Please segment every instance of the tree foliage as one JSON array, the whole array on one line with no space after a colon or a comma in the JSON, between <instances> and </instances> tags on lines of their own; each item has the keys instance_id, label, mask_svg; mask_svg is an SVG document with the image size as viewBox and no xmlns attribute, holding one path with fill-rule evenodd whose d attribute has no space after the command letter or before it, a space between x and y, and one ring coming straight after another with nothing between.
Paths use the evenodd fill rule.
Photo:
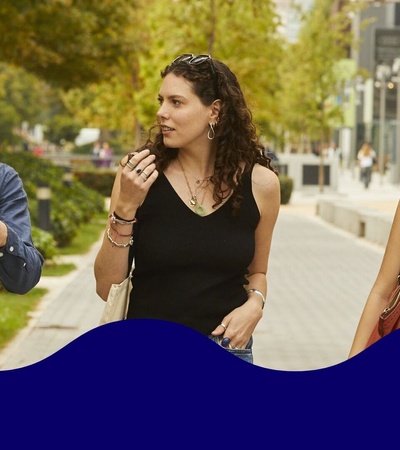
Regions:
<instances>
[{"instance_id":1,"label":"tree foliage","mask_svg":"<svg viewBox=\"0 0 400 450\"><path fill-rule=\"evenodd\" d=\"M258 0L247 2L216 0L209 0L202 2L191 0L176 0L172 2L165 2L158 0L150 0L151 7L142 8L144 27L140 30L142 42L146 42L139 55L136 81L138 89L134 90L134 97L137 108L136 112L141 123L147 127L153 123L157 106L156 99L160 83L160 71L177 56L182 53L209 54L227 64L236 73L256 119L259 123L268 121L274 115L274 103L273 98L277 85L276 65L282 56L280 39L277 34L277 18L275 14L272 1Z\"/></svg>"},{"instance_id":2,"label":"tree foliage","mask_svg":"<svg viewBox=\"0 0 400 450\"><path fill-rule=\"evenodd\" d=\"M330 139L333 127L342 114L342 109L331 101L341 92L340 77L337 70L338 63L344 58L348 57L347 50L352 41L352 36L349 32L351 20L350 10L351 6L344 7L337 13L332 12L332 6L335 0L316 0L313 8L305 18L298 41L288 46L285 58L280 65L280 70L282 83L279 97L280 111L279 118L285 129L291 132L292 136L299 136L305 135L312 139L325 142Z\"/></svg>"},{"instance_id":3,"label":"tree foliage","mask_svg":"<svg viewBox=\"0 0 400 450\"><path fill-rule=\"evenodd\" d=\"M247 2L216 0L209 0L202 2L194 0L176 0L169 2L158 0L139 0L136 3L135 26L128 30L136 44L134 54L123 62L121 70L110 80L88 86L85 90L79 89L71 90L65 94L64 99L69 109L91 126L124 130L131 136L135 135L139 139L147 136L145 130L154 124L157 107L157 96L160 83L160 71L177 56L182 53L209 54L227 63L237 75L257 122L265 126L275 114L274 97L278 84L276 68L281 57L281 41L277 33L278 20L274 12L272 1L254 0Z\"/></svg>"},{"instance_id":4,"label":"tree foliage","mask_svg":"<svg viewBox=\"0 0 400 450\"><path fill-rule=\"evenodd\" d=\"M134 2L126 0L104 0L95 2L90 0L1 0L0 5L0 60L21 67L55 85L65 88L76 86L83 86L91 82L97 82L110 76L118 70L119 60L132 51L133 44L125 33L127 26L134 22Z\"/></svg>"},{"instance_id":5,"label":"tree foliage","mask_svg":"<svg viewBox=\"0 0 400 450\"><path fill-rule=\"evenodd\" d=\"M29 142L31 136L26 132L36 124L44 125L46 138L51 142L56 143L63 139L73 141L82 125L68 113L60 96L60 91L22 69L0 62L0 147L11 145L17 145L23 141Z\"/></svg>"},{"instance_id":6,"label":"tree foliage","mask_svg":"<svg viewBox=\"0 0 400 450\"><path fill-rule=\"evenodd\" d=\"M55 131L49 135L56 140L64 131L72 134L78 125L118 131L125 147L137 146L155 120L161 70L181 53L210 54L228 64L237 76L259 129L270 140L288 131L295 140L306 134L311 139L326 139L341 112L331 100L341 89L336 63L345 57L349 38L349 5L338 13L332 14L333 0L315 0L314 8L304 18L304 25L297 43L287 44L278 33L279 19L276 15L273 0L170 0L103 0L95 3L90 0L1 0L0 5L0 61L21 68L47 82L29 79L13 68L15 79L5 83L4 70L0 70L1 134L22 120L47 122ZM59 114L65 117L56 120L52 116Z\"/></svg>"}]
</instances>

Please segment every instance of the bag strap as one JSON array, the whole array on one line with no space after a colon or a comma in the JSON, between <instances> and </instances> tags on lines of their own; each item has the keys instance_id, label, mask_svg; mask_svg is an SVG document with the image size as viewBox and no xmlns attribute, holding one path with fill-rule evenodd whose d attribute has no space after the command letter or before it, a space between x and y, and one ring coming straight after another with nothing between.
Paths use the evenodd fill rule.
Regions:
<instances>
[{"instance_id":1,"label":"bag strap","mask_svg":"<svg viewBox=\"0 0 400 450\"><path fill-rule=\"evenodd\" d=\"M132 248L130 248L128 258L128 263L130 263L131 264L130 269L127 275L127 276L131 277L134 269L135 267L135 262L134 253L132 250ZM399 275L400 277L400 274Z\"/></svg>"},{"instance_id":2,"label":"bag strap","mask_svg":"<svg viewBox=\"0 0 400 450\"><path fill-rule=\"evenodd\" d=\"M135 261L133 257L131 267L130 269L129 276L131 279L135 266ZM400 275L399 276L400 278Z\"/></svg>"}]
</instances>

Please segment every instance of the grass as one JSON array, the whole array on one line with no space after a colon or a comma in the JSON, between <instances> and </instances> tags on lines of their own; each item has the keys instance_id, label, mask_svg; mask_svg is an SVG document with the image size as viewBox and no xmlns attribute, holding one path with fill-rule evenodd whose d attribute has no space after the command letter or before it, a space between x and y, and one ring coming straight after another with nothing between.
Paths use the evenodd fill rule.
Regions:
<instances>
[{"instance_id":1,"label":"grass","mask_svg":"<svg viewBox=\"0 0 400 450\"><path fill-rule=\"evenodd\" d=\"M99 238L100 234L104 229L107 221L107 217L105 213L103 214L98 214L94 217L90 223L84 224L78 234L73 240L70 246L67 247L60 250L62 255L70 255L83 254L87 252L90 248Z\"/></svg>"},{"instance_id":2,"label":"grass","mask_svg":"<svg viewBox=\"0 0 400 450\"><path fill-rule=\"evenodd\" d=\"M4 291L0 291L0 349L5 347L6 344L16 335L18 331L26 326L30 318L29 313L35 309L44 295L47 293L47 289L36 288L24 295L20 295L11 293Z\"/></svg>"},{"instance_id":3,"label":"grass","mask_svg":"<svg viewBox=\"0 0 400 450\"><path fill-rule=\"evenodd\" d=\"M42 271L42 276L57 277L63 276L67 274L76 269L76 265L72 263L63 263L57 264L45 264Z\"/></svg>"},{"instance_id":4,"label":"grass","mask_svg":"<svg viewBox=\"0 0 400 450\"><path fill-rule=\"evenodd\" d=\"M47 289L39 288L34 287L31 291L24 295L15 294L0 290L0 349L4 348L17 334L21 330L28 324L30 317L30 313L35 310L43 297L47 293ZM69 247L64 248L60 250L60 256L85 254L90 248L99 238L105 227L107 219L106 214L99 215L93 218L91 222L84 225ZM76 268L75 264L67 263L45 265L42 272L42 276L62 276L67 274Z\"/></svg>"},{"instance_id":5,"label":"grass","mask_svg":"<svg viewBox=\"0 0 400 450\"><path fill-rule=\"evenodd\" d=\"M98 240L100 235L104 230L107 220L106 214L98 214L93 218L91 222L83 225L78 234L73 240L70 246L60 249L60 256L69 255L78 255L87 253L92 245ZM67 274L77 267L71 263L57 263L57 257L54 263L44 265L42 275L45 276L62 276Z\"/></svg>"}]
</instances>

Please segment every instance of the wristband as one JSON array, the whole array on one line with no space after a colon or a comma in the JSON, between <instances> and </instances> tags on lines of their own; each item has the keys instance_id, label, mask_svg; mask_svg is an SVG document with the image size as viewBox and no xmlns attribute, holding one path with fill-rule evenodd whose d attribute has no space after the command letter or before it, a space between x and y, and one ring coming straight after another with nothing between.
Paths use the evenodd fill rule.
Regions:
<instances>
[{"instance_id":1,"label":"wristband","mask_svg":"<svg viewBox=\"0 0 400 450\"><path fill-rule=\"evenodd\" d=\"M136 223L138 219L134 218L131 220L127 220L122 218L115 213L115 210L114 212L108 215L108 217L111 221L113 223L117 223L123 225L132 225Z\"/></svg>"}]
</instances>

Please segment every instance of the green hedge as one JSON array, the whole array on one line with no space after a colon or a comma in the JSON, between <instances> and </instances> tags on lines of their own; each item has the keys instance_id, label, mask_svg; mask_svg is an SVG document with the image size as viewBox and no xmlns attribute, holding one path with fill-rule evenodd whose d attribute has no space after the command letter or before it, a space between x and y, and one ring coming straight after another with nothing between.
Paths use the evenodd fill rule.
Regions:
<instances>
[{"instance_id":1,"label":"green hedge","mask_svg":"<svg viewBox=\"0 0 400 450\"><path fill-rule=\"evenodd\" d=\"M284 175L279 175L280 186L281 198L281 204L288 204L290 200L294 185L293 179L291 177Z\"/></svg>"},{"instance_id":2,"label":"green hedge","mask_svg":"<svg viewBox=\"0 0 400 450\"><path fill-rule=\"evenodd\" d=\"M14 152L0 151L0 161L13 167L19 174L23 182L28 198L32 225L38 227L38 213L37 186L41 184L47 184L51 190L50 209L50 219L51 227L50 232L57 246L62 247L69 245L78 232L81 224L89 221L95 214L104 210L104 196L83 184L77 179L73 177L71 184L67 186L63 180L65 169L54 164L50 161L36 156L29 152ZM44 241L49 245L45 238L39 238Z\"/></svg>"},{"instance_id":3,"label":"green hedge","mask_svg":"<svg viewBox=\"0 0 400 450\"><path fill-rule=\"evenodd\" d=\"M110 197L114 181L116 174L116 170L106 169L82 170L75 169L73 173L75 178L79 180L82 184L93 189L105 197Z\"/></svg>"}]
</instances>

